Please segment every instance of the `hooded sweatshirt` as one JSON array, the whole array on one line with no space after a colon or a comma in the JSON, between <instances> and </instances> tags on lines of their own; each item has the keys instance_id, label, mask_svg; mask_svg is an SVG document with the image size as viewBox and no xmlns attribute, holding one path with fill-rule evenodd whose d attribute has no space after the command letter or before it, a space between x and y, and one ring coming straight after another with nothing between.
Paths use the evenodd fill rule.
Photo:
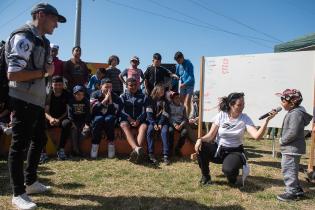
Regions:
<instances>
[{"instance_id":1,"label":"hooded sweatshirt","mask_svg":"<svg viewBox=\"0 0 315 210\"><path fill-rule=\"evenodd\" d=\"M306 146L304 134L304 128L309 124L312 119L312 116L306 112L305 108L301 106L299 106L291 110L285 115L282 127L282 132L280 142L280 147L282 154L299 155L305 154L306 150Z\"/></svg>"}]
</instances>

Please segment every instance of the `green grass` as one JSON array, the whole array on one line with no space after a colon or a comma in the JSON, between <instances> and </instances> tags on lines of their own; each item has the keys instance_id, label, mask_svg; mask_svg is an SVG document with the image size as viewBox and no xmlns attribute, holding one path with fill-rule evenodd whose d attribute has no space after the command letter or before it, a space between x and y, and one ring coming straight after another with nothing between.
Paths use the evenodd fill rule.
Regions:
<instances>
[{"instance_id":1,"label":"green grass","mask_svg":"<svg viewBox=\"0 0 315 210\"><path fill-rule=\"evenodd\" d=\"M249 139L246 144L252 170L245 187L230 187L221 171L221 165L211 164L211 174L214 185L205 187L199 187L200 172L197 164L187 159L175 159L170 166L162 165L158 168L154 168L149 165L135 165L128 162L127 158L103 159L93 161L82 159L61 162L54 159L39 167L39 180L53 187L52 192L42 195L32 196L33 200L37 203L40 209L133 209L137 210L152 209L185 209L189 210L206 209L263 209L267 210L280 209L315 209L315 184L311 184L304 181L304 174L300 173L300 179L308 198L296 202L288 203L277 201L275 195L283 192L284 186L281 174L279 158L275 159L271 157L271 141L267 140L258 142ZM0 160L0 209L11 209L11 187L10 189L6 160ZM308 157L303 155L301 166L306 169Z\"/></svg>"}]
</instances>

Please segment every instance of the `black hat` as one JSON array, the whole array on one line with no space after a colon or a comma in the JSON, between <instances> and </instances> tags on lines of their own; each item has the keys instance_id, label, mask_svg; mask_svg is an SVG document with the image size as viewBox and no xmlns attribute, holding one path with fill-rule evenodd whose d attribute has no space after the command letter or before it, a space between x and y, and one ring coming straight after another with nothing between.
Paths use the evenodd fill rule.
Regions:
<instances>
[{"instance_id":1,"label":"black hat","mask_svg":"<svg viewBox=\"0 0 315 210\"><path fill-rule=\"evenodd\" d=\"M52 77L52 82L55 83L59 82L63 82L63 77L58 75Z\"/></svg>"},{"instance_id":2,"label":"black hat","mask_svg":"<svg viewBox=\"0 0 315 210\"><path fill-rule=\"evenodd\" d=\"M73 89L73 94L76 94L78 92L84 92L84 87L80 85L76 85Z\"/></svg>"},{"instance_id":3,"label":"black hat","mask_svg":"<svg viewBox=\"0 0 315 210\"><path fill-rule=\"evenodd\" d=\"M51 14L57 16L58 18L58 22L63 23L67 22L66 21L66 18L58 13L57 9L51 5L47 3L40 3L36 5L32 8L31 13L32 15L41 11L42 11L47 14Z\"/></svg>"},{"instance_id":4,"label":"black hat","mask_svg":"<svg viewBox=\"0 0 315 210\"><path fill-rule=\"evenodd\" d=\"M105 78L101 80L101 85L102 85L106 83L112 83L112 82L109 78Z\"/></svg>"}]
</instances>

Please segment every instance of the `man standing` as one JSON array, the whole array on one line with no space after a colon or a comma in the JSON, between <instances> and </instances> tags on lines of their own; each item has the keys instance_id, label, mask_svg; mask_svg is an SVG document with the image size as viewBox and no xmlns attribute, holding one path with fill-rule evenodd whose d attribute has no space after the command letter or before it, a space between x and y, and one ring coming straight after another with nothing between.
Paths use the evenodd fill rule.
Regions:
<instances>
[{"instance_id":1,"label":"man standing","mask_svg":"<svg viewBox=\"0 0 315 210\"><path fill-rule=\"evenodd\" d=\"M56 8L46 3L39 3L33 7L31 13L32 17L32 21L13 32L10 36L6 45L6 55L8 66L9 94L12 99L12 110L13 114L12 125L12 140L8 158L9 172L14 194L12 200L12 204L19 209L31 209L36 208L36 204L28 197L28 194L41 193L50 189L50 187L43 185L37 181L37 169L45 136L45 113L44 109L46 93L45 88L45 77L50 76L54 73L54 68L50 54L49 40L45 38L45 34L52 34L58 22L64 23L67 20L57 12ZM27 155L27 163L24 175L23 171L24 152L27 148L29 142L30 142Z\"/></svg>"}]
</instances>

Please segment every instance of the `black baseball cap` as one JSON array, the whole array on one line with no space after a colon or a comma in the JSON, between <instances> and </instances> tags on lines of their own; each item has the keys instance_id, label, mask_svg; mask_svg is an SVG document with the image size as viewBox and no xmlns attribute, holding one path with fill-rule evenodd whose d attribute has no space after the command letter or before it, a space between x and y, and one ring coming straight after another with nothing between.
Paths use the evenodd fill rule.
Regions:
<instances>
[{"instance_id":1,"label":"black baseball cap","mask_svg":"<svg viewBox=\"0 0 315 210\"><path fill-rule=\"evenodd\" d=\"M66 21L66 18L58 13L57 9L51 5L47 3L40 3L36 5L32 8L31 13L32 15L37 13L41 11L42 11L46 14L50 14L54 15L58 17L58 22L63 23L67 22Z\"/></svg>"}]
</instances>

